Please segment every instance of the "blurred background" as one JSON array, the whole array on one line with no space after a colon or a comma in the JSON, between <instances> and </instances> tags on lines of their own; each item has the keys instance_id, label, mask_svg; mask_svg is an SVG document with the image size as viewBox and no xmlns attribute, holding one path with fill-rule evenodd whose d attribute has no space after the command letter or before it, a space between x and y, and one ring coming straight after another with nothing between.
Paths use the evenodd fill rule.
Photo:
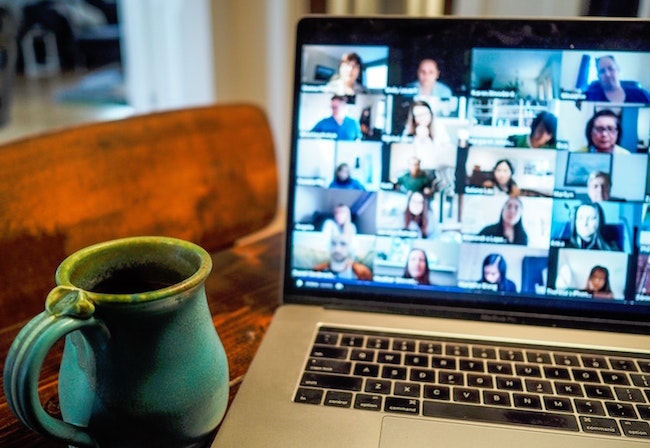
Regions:
<instances>
[{"instance_id":1,"label":"blurred background","mask_svg":"<svg viewBox=\"0 0 650 448\"><path fill-rule=\"evenodd\" d=\"M242 102L258 104L267 112L274 134L281 178L285 180L289 145L293 60L294 28L300 17L308 14L436 16L513 16L530 17L567 16L650 17L650 0L243 0L0 0L0 143L65 126L91 121L114 119L159 110L208 104ZM281 182L281 199L287 187Z\"/></svg>"}]
</instances>

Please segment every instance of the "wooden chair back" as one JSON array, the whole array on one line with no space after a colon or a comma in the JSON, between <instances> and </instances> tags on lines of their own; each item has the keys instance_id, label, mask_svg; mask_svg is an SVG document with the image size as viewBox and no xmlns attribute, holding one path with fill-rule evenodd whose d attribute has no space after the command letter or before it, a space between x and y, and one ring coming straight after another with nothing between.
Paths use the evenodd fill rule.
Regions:
<instances>
[{"instance_id":1,"label":"wooden chair back","mask_svg":"<svg viewBox=\"0 0 650 448\"><path fill-rule=\"evenodd\" d=\"M135 235L164 235L190 240L212 252L230 246L239 238L261 229L271 222L277 210L278 179L272 135L265 115L258 107L247 105L215 105L140 115L114 121L88 124L22 139L0 146L0 317L0 327L30 317L43 309L45 296L53 286L56 267L68 255L81 248L100 241Z\"/></svg>"}]
</instances>

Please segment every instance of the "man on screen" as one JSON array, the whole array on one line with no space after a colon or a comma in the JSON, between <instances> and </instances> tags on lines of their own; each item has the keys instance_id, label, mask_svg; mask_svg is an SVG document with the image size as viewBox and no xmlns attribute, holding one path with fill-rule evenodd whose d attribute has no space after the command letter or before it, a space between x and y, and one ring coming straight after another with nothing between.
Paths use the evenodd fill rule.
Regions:
<instances>
[{"instance_id":1,"label":"man on screen","mask_svg":"<svg viewBox=\"0 0 650 448\"><path fill-rule=\"evenodd\" d=\"M347 279L372 280L372 274L370 269L361 263L355 262L352 255L352 236L341 233L332 233L330 240L330 257L329 261L317 265L312 269L315 271L332 273L338 278Z\"/></svg>"},{"instance_id":2,"label":"man on screen","mask_svg":"<svg viewBox=\"0 0 650 448\"><path fill-rule=\"evenodd\" d=\"M613 55L608 55L596 59L596 63L598 75L598 81L591 84L586 93L586 99L589 101L606 101L616 103L641 103L646 104L650 103L650 93L635 82L628 82L623 85L619 79L620 69Z\"/></svg>"},{"instance_id":3,"label":"man on screen","mask_svg":"<svg viewBox=\"0 0 650 448\"><path fill-rule=\"evenodd\" d=\"M347 109L347 101L344 96L334 95L331 99L331 105L332 115L319 121L312 129L312 132L335 133L338 140L359 140L362 136L359 122L351 118L346 115Z\"/></svg>"}]
</instances>

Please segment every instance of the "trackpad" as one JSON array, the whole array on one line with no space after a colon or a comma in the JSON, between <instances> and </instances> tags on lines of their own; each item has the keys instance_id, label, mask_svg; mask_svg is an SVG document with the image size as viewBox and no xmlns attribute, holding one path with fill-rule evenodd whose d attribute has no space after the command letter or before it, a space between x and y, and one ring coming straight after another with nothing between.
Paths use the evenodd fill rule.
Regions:
<instances>
[{"instance_id":1,"label":"trackpad","mask_svg":"<svg viewBox=\"0 0 650 448\"><path fill-rule=\"evenodd\" d=\"M505 428L475 423L471 423L447 421L436 421L413 418L404 418L387 416L383 419L379 448L443 448L452 447L456 448L501 447L516 446L530 448L547 448L551 446L580 448L585 447L593 448L594 444L598 443L599 448L616 448L621 446L621 438L613 438L609 440L602 438L594 438L570 432L553 432L541 431L526 427Z\"/></svg>"}]
</instances>

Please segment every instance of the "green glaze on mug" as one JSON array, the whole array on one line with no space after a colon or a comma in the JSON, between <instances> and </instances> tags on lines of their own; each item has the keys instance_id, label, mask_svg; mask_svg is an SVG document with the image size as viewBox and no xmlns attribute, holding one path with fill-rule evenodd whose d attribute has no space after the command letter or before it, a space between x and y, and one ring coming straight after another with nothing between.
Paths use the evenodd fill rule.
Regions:
<instances>
[{"instance_id":1,"label":"green glaze on mug","mask_svg":"<svg viewBox=\"0 0 650 448\"><path fill-rule=\"evenodd\" d=\"M46 298L46 310L30 321L21 331L12 345L5 363L4 378L5 395L14 414L25 424L36 431L74 446L85 447L191 447L205 445L222 418L228 401L229 379L227 358L214 327L205 294L204 283L213 266L209 254L197 245L181 240L164 237L135 237L106 242L80 250L63 261L56 273L57 285ZM40 370L47 352L64 335L66 340L59 375L59 398L63 421L52 417L43 410L37 391ZM134 277L134 273L146 273L146 283L140 284L140 275Z\"/></svg>"}]
</instances>

